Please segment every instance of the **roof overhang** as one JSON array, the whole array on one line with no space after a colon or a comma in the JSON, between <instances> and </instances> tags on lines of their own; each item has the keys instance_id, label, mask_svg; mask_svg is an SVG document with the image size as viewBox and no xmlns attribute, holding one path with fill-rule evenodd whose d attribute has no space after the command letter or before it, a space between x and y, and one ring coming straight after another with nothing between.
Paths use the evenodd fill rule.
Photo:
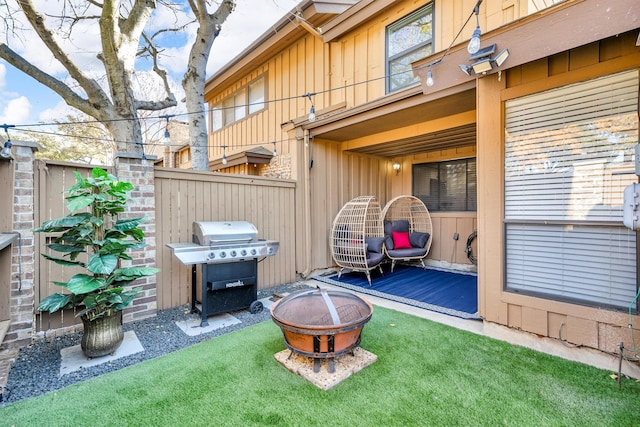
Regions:
<instances>
[{"instance_id":1,"label":"roof overhang","mask_svg":"<svg viewBox=\"0 0 640 427\"><path fill-rule=\"evenodd\" d=\"M386 96L372 102L323 116L319 114L315 122L305 122L301 124L302 128L309 131L311 136L341 143L360 139L375 135L384 135L388 137L380 144L353 146L344 148L357 152L388 157L412 154L428 151L425 145L429 145L430 137L422 138L422 143L414 138L394 138L394 130L405 128L448 117L475 111L475 82L467 82L456 87L425 95L418 85ZM465 137L464 145L474 144ZM468 128L463 133L468 136Z\"/></svg>"},{"instance_id":2,"label":"roof overhang","mask_svg":"<svg viewBox=\"0 0 640 427\"><path fill-rule=\"evenodd\" d=\"M487 72L486 75L551 56L555 54L636 29L640 28L640 8L637 0L602 1L598 0L569 0L512 22L482 35L481 40L482 46L497 45L497 51L508 48L510 55L504 66ZM426 83L428 65L442 57L442 52L413 63L414 75L420 76L423 92L427 94L470 81L475 81L476 76L468 76L459 69L459 64L468 65L470 61L465 42L452 48L441 62L431 67L435 85L428 87Z\"/></svg>"},{"instance_id":3,"label":"roof overhang","mask_svg":"<svg viewBox=\"0 0 640 427\"><path fill-rule=\"evenodd\" d=\"M209 162L209 168L211 171L215 171L227 168L244 164L269 164L273 158L273 152L270 151L262 147L257 147L227 156L227 163L223 165L222 159L218 159Z\"/></svg>"},{"instance_id":4,"label":"roof overhang","mask_svg":"<svg viewBox=\"0 0 640 427\"><path fill-rule=\"evenodd\" d=\"M304 0L278 21L267 31L222 68L214 73L205 83L205 101L210 100L213 89L218 92L224 89L233 82L237 81L238 73L245 73L249 70L254 70L263 64L280 51L288 46L298 39L302 38L310 28L318 28L324 23L344 12L358 2L358 0Z\"/></svg>"}]
</instances>

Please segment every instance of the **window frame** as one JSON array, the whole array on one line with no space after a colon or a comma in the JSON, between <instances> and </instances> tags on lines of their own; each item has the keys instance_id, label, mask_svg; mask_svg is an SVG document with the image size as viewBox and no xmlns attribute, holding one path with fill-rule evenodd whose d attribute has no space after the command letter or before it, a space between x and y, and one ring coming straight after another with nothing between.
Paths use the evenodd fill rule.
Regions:
<instances>
[{"instance_id":1,"label":"window frame","mask_svg":"<svg viewBox=\"0 0 640 427\"><path fill-rule=\"evenodd\" d=\"M412 165L412 195L422 200L429 211L434 213L455 212L477 212L477 157L466 157L434 162L430 162L416 163ZM444 167L462 162L465 163L464 183L465 189L464 203L465 209L441 209L442 199L440 191L442 187L441 172ZM437 176L438 174L437 184L435 188L438 194L434 196L431 191L431 185L428 197L423 194L417 194L419 185L417 169L424 167L433 167L434 165L437 169ZM437 198L437 206L433 206L433 197ZM471 175L475 175L475 183L470 180ZM473 162L473 170L468 166Z\"/></svg>"},{"instance_id":2,"label":"window frame","mask_svg":"<svg viewBox=\"0 0 640 427\"><path fill-rule=\"evenodd\" d=\"M415 84L419 83L419 77L414 77L410 78L408 83L396 86L392 84L392 66L393 62L399 59L407 57L414 53L418 52L429 45L431 51L426 55L428 56L433 54L435 50L434 42L435 36L435 2L431 1L423 6L400 19L388 25L385 29L385 73L386 77L385 82L385 88L387 94L409 87ZM431 19L431 33L429 39L421 42L391 56L390 55L390 44L391 40L390 35L396 32L412 23L429 15ZM410 66L406 71L400 73L411 72ZM414 59L418 60L424 57Z\"/></svg>"},{"instance_id":3,"label":"window frame","mask_svg":"<svg viewBox=\"0 0 640 427\"><path fill-rule=\"evenodd\" d=\"M602 76L507 100L504 105L505 130L504 145L504 291L556 301L617 311L628 310L638 288L636 233L622 226L623 194L624 186L637 180L634 169L634 145L637 141L638 86L640 79L637 69ZM634 311L639 311L637 302Z\"/></svg>"},{"instance_id":4,"label":"window frame","mask_svg":"<svg viewBox=\"0 0 640 427\"><path fill-rule=\"evenodd\" d=\"M267 81L266 74L263 74L227 96L212 106L209 113L211 132L216 132L266 110L267 106ZM251 89L255 87L262 80L263 92L259 102L251 102ZM255 107L261 103L261 107Z\"/></svg>"}]
</instances>

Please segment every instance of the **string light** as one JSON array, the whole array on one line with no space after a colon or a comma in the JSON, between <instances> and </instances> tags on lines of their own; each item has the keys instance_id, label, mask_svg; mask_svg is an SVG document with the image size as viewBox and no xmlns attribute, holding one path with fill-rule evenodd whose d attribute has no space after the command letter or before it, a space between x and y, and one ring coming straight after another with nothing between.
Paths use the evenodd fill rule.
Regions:
<instances>
[{"instance_id":1,"label":"string light","mask_svg":"<svg viewBox=\"0 0 640 427\"><path fill-rule=\"evenodd\" d=\"M273 142L274 149L273 150L273 157L276 157L277 155L277 153L276 142Z\"/></svg>"},{"instance_id":2,"label":"string light","mask_svg":"<svg viewBox=\"0 0 640 427\"><path fill-rule=\"evenodd\" d=\"M429 69L427 73L426 85L430 87L434 85L434 81L431 69L431 65L429 65Z\"/></svg>"},{"instance_id":3,"label":"string light","mask_svg":"<svg viewBox=\"0 0 640 427\"><path fill-rule=\"evenodd\" d=\"M316 118L315 109L315 107L313 103L312 96L316 94L308 93L304 95L308 98L311 104L310 111L308 117L309 122L315 122Z\"/></svg>"},{"instance_id":4,"label":"string light","mask_svg":"<svg viewBox=\"0 0 640 427\"><path fill-rule=\"evenodd\" d=\"M469 43L467 47L468 54L474 54L478 52L480 48L480 41L481 31L479 23L479 7L483 0L478 0L473 10L476 17L476 28L473 33Z\"/></svg>"},{"instance_id":5,"label":"string light","mask_svg":"<svg viewBox=\"0 0 640 427\"><path fill-rule=\"evenodd\" d=\"M169 118L174 116L172 115L162 115L164 116L160 116L160 118L165 118L166 120L166 125L163 140L164 146L169 147L171 144L169 128Z\"/></svg>"},{"instance_id":6,"label":"string light","mask_svg":"<svg viewBox=\"0 0 640 427\"><path fill-rule=\"evenodd\" d=\"M15 125L11 125L3 124L4 125L0 125L0 127L4 129L7 138L1 151L0 152L0 157L4 158L5 159L10 159L12 158L11 153L11 149L12 145L9 134L8 129L11 128L15 127Z\"/></svg>"},{"instance_id":7,"label":"string light","mask_svg":"<svg viewBox=\"0 0 640 427\"><path fill-rule=\"evenodd\" d=\"M425 67L429 67L429 72L427 77L431 76L431 80L433 80L433 74L430 67L441 62L448 53L451 48L478 8L482 0L478 0L473 13L469 15L467 20L442 56L433 62L416 67L411 70L388 74L362 81L348 84L317 92L294 96L275 99L264 101L264 103L273 103L293 100L301 96L308 98L311 103L309 117L309 121L312 122L316 120L315 109L312 97L321 93L329 93L371 83L380 80L385 80L391 77L408 73ZM144 143L127 141L118 141L110 139L97 138L93 137L85 137L74 135L65 135L61 133L44 132L26 128L30 128L48 126L71 125L78 125L96 123L104 124L108 122L111 123L123 121L129 121L142 120L139 118L119 118L121 119L99 120L89 120L45 123L21 124L16 130L29 133L38 133L65 136L72 136L79 139L88 139L112 142L117 143L141 145L144 150ZM170 136L168 128L168 121L170 117L187 116L193 114L200 114L201 112L188 112L171 115L162 115L156 117L161 119L164 118L167 122L167 126L164 133L164 143L169 135L169 145L173 145L170 140ZM245 146L260 146L264 143L257 143L255 144L239 145L238 148ZM242 105L236 105L232 107L215 108L218 109L236 108ZM223 148L223 146L216 146L210 145L209 148ZM15 125L0 125L0 127L15 127ZM274 155L278 154L274 149Z\"/></svg>"},{"instance_id":8,"label":"string light","mask_svg":"<svg viewBox=\"0 0 640 427\"><path fill-rule=\"evenodd\" d=\"M226 146L224 145L222 146L223 152L222 160L221 161L223 165L226 165L227 163L226 150Z\"/></svg>"}]
</instances>

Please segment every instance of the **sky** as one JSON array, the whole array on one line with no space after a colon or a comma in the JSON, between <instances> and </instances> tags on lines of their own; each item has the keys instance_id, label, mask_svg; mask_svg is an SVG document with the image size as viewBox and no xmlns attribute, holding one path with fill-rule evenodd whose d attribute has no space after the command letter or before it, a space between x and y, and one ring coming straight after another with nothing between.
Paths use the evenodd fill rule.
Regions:
<instances>
[{"instance_id":1,"label":"sky","mask_svg":"<svg viewBox=\"0 0 640 427\"><path fill-rule=\"evenodd\" d=\"M62 98L44 86L0 59L0 125L5 124L17 126L44 122L49 124L55 119L62 119L75 110L65 104ZM302 0L237 0L236 8L223 25L221 33L214 42L210 56L207 71L207 77L226 64L299 4ZM92 25L79 23L75 31L83 36L75 38L69 48L73 53L75 62L84 70L99 70L96 57L97 51L95 46L99 44L95 23ZM9 46L14 50L54 76L60 78L61 66L51 59L51 54L38 41L35 35L25 34L21 40L9 40ZM180 37L174 37L167 44L168 48L165 52L165 66L174 78L173 86L177 92L181 90L180 82L191 42L188 31ZM35 0L36 7L39 12L59 13L58 1ZM175 16L154 12L149 29L161 28L165 22L173 22ZM5 29L0 28L0 40L6 42ZM176 93L176 99L182 99L182 93Z\"/></svg>"}]
</instances>

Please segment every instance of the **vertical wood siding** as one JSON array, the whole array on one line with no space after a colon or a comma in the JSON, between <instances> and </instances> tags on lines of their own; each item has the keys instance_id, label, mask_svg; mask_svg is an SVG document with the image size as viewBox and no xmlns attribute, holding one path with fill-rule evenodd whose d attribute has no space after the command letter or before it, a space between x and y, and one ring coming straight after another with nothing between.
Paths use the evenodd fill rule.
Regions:
<instances>
[{"instance_id":1,"label":"vertical wood siding","mask_svg":"<svg viewBox=\"0 0 640 427\"><path fill-rule=\"evenodd\" d=\"M478 242L480 255L478 259L479 309L481 316L489 321L545 336L561 339L573 344L591 346L607 352L616 352L620 342L628 343L631 339L627 325L629 321L628 314L624 313L516 294L503 291L504 250L503 221L504 188L503 177L504 161L503 146L503 101L597 77L637 67L639 63L636 43L637 31L633 31L510 69L502 83L486 79L479 79L478 94L478 188L486 190L478 192L478 224L482 234ZM639 339L640 332L636 332L634 339Z\"/></svg>"}]
</instances>

